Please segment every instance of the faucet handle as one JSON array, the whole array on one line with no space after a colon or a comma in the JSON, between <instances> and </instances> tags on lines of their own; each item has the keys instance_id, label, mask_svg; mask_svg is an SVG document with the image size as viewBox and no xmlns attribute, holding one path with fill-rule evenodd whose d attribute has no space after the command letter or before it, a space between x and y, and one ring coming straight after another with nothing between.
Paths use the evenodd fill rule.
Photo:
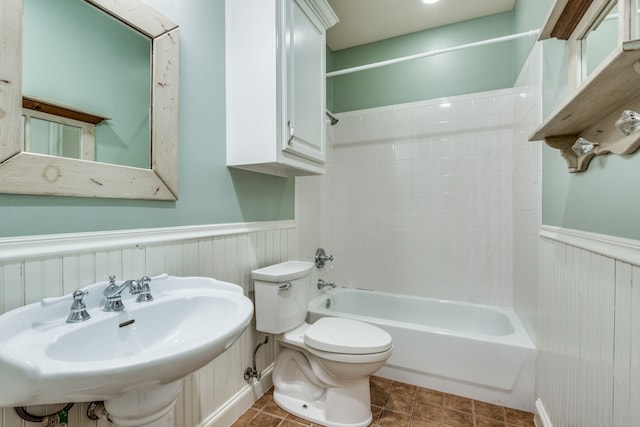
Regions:
<instances>
[{"instance_id":1,"label":"faucet handle","mask_svg":"<svg viewBox=\"0 0 640 427\"><path fill-rule=\"evenodd\" d=\"M83 297L89 293L87 290L82 290L81 289L74 291L72 294L74 300L77 301L77 300L82 301Z\"/></svg>"},{"instance_id":2,"label":"faucet handle","mask_svg":"<svg viewBox=\"0 0 640 427\"><path fill-rule=\"evenodd\" d=\"M81 289L74 291L72 294L73 299L73 303L71 309L74 310L79 309L81 310L86 308L86 306L83 300L84 296L88 294L89 292L85 290L79 290Z\"/></svg>"},{"instance_id":3,"label":"faucet handle","mask_svg":"<svg viewBox=\"0 0 640 427\"><path fill-rule=\"evenodd\" d=\"M326 251L322 248L318 248L315 255L315 264L317 268L323 268L325 265L327 261L333 262L334 258L333 255L326 255Z\"/></svg>"},{"instance_id":4,"label":"faucet handle","mask_svg":"<svg viewBox=\"0 0 640 427\"><path fill-rule=\"evenodd\" d=\"M116 276L114 275L110 275L109 278L109 285L104 289L103 293L106 297L117 289L116 280Z\"/></svg>"},{"instance_id":5,"label":"faucet handle","mask_svg":"<svg viewBox=\"0 0 640 427\"><path fill-rule=\"evenodd\" d=\"M332 282L328 282L322 279L318 279L317 286L318 289L320 290L325 288L326 287L336 288L336 284Z\"/></svg>"},{"instance_id":6,"label":"faucet handle","mask_svg":"<svg viewBox=\"0 0 640 427\"><path fill-rule=\"evenodd\" d=\"M71 308L70 313L66 321L68 323L76 323L81 322L87 320L91 317L86 310L86 306L83 300L84 296L88 294L89 292L85 290L77 290L72 293L73 301Z\"/></svg>"},{"instance_id":7,"label":"faucet handle","mask_svg":"<svg viewBox=\"0 0 640 427\"><path fill-rule=\"evenodd\" d=\"M136 302L148 302L153 301L153 298L150 292L151 292L150 286L151 278L147 276L143 276L139 281L140 289L139 295L136 299Z\"/></svg>"}]
</instances>

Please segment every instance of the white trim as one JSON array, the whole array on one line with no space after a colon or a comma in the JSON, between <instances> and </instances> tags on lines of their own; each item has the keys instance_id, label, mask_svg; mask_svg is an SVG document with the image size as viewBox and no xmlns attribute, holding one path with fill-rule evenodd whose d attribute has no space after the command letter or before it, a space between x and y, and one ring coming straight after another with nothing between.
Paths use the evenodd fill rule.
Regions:
<instances>
[{"instance_id":1,"label":"white trim","mask_svg":"<svg viewBox=\"0 0 640 427\"><path fill-rule=\"evenodd\" d=\"M34 118L60 125L79 128L81 132L79 144L79 159L91 161L95 161L95 141L96 125L88 122L85 122L39 111L23 108L22 115L25 119L24 144L25 151L31 152L31 118ZM57 153L48 153L43 153L44 154L56 156L61 156Z\"/></svg>"},{"instance_id":2,"label":"white trim","mask_svg":"<svg viewBox=\"0 0 640 427\"><path fill-rule=\"evenodd\" d=\"M535 417L535 421L536 427L553 427L552 423L541 400L538 398L535 403L536 412Z\"/></svg>"},{"instance_id":3,"label":"white trim","mask_svg":"<svg viewBox=\"0 0 640 427\"><path fill-rule=\"evenodd\" d=\"M339 19L331 7L329 3L325 0L303 0L313 11L316 16L321 22L325 30L331 28L339 22Z\"/></svg>"},{"instance_id":4,"label":"white trim","mask_svg":"<svg viewBox=\"0 0 640 427\"><path fill-rule=\"evenodd\" d=\"M274 364L273 363L263 371L262 380L253 382L244 386L233 396L203 420L197 427L229 427L263 395L273 386L272 377L272 373Z\"/></svg>"},{"instance_id":5,"label":"white trim","mask_svg":"<svg viewBox=\"0 0 640 427\"><path fill-rule=\"evenodd\" d=\"M540 231L540 237L557 241L577 247L631 264L640 266L640 241L636 240L589 232L546 225L542 225Z\"/></svg>"},{"instance_id":6,"label":"white trim","mask_svg":"<svg viewBox=\"0 0 640 427\"><path fill-rule=\"evenodd\" d=\"M10 260L30 258L35 258L72 253L126 247L131 247L170 242L255 232L288 229L295 229L295 220L274 221L200 225L108 231L29 236L24 236L12 238L0 238L0 262Z\"/></svg>"}]
</instances>

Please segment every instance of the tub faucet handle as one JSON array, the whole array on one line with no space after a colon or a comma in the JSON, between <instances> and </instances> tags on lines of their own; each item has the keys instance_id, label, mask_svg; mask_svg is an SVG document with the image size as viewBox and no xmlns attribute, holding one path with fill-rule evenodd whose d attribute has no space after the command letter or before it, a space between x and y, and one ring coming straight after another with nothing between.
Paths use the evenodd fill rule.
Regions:
<instances>
[{"instance_id":1,"label":"tub faucet handle","mask_svg":"<svg viewBox=\"0 0 640 427\"><path fill-rule=\"evenodd\" d=\"M318 248L316 252L315 257L315 264L317 268L323 268L325 265L327 261L329 261L333 262L334 258L333 255L326 255L326 251L322 248Z\"/></svg>"},{"instance_id":2,"label":"tub faucet handle","mask_svg":"<svg viewBox=\"0 0 640 427\"><path fill-rule=\"evenodd\" d=\"M336 288L336 284L331 282L326 282L326 281L322 279L318 279L317 286L317 287L320 291L326 287Z\"/></svg>"}]
</instances>

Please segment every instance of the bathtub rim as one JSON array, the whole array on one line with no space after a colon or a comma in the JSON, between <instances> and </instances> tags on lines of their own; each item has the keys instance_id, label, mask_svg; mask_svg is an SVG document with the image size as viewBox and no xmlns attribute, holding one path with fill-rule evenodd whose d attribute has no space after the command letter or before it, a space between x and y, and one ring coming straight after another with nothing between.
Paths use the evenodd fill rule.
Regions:
<instances>
[{"instance_id":1,"label":"bathtub rim","mask_svg":"<svg viewBox=\"0 0 640 427\"><path fill-rule=\"evenodd\" d=\"M472 340L505 344L527 349L536 349L534 344L523 324L513 307L488 305L463 301L441 299L405 294L399 294L383 291L355 288L338 287L332 289L328 289L311 299L308 303L308 320L314 322L316 316L348 317L358 320L375 324L381 324L418 331L427 331L443 335L453 335ZM442 328L414 323L361 315L328 309L322 306L327 297L343 293L353 293L370 292L387 297L417 299L440 303L466 306L499 312L507 317L513 326L514 332L510 334L500 335L492 335L473 333L451 329Z\"/></svg>"}]
</instances>

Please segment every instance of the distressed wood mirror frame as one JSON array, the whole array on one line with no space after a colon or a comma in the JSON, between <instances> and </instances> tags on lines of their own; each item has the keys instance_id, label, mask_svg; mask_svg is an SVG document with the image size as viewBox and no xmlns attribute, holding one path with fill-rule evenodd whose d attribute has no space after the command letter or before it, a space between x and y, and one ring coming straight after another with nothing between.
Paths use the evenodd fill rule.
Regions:
<instances>
[{"instance_id":1,"label":"distressed wood mirror frame","mask_svg":"<svg viewBox=\"0 0 640 427\"><path fill-rule=\"evenodd\" d=\"M23 152L21 146L22 84L22 62L23 0L2 0L0 4L0 97L0 193L136 199L163 200L176 200L178 196L179 44L179 27L157 11L140 0L84 0L149 37L152 42L152 55L151 150L151 169L145 169Z\"/></svg>"},{"instance_id":2,"label":"distressed wood mirror frame","mask_svg":"<svg viewBox=\"0 0 640 427\"><path fill-rule=\"evenodd\" d=\"M616 128L615 123L625 110L640 111L640 41L636 32L638 0L618 0L618 42L616 47L609 55L588 77L584 77L583 68L582 41L607 8L610 0L557 0L541 32L539 40L555 37L566 40L569 51L569 98L559 106L531 136L530 141L544 140L548 145L559 150L570 172L581 172L586 170L592 158L598 155L612 154L627 155L640 149L640 131L626 135ZM571 148L580 137L598 144L590 151L577 154Z\"/></svg>"}]
</instances>

